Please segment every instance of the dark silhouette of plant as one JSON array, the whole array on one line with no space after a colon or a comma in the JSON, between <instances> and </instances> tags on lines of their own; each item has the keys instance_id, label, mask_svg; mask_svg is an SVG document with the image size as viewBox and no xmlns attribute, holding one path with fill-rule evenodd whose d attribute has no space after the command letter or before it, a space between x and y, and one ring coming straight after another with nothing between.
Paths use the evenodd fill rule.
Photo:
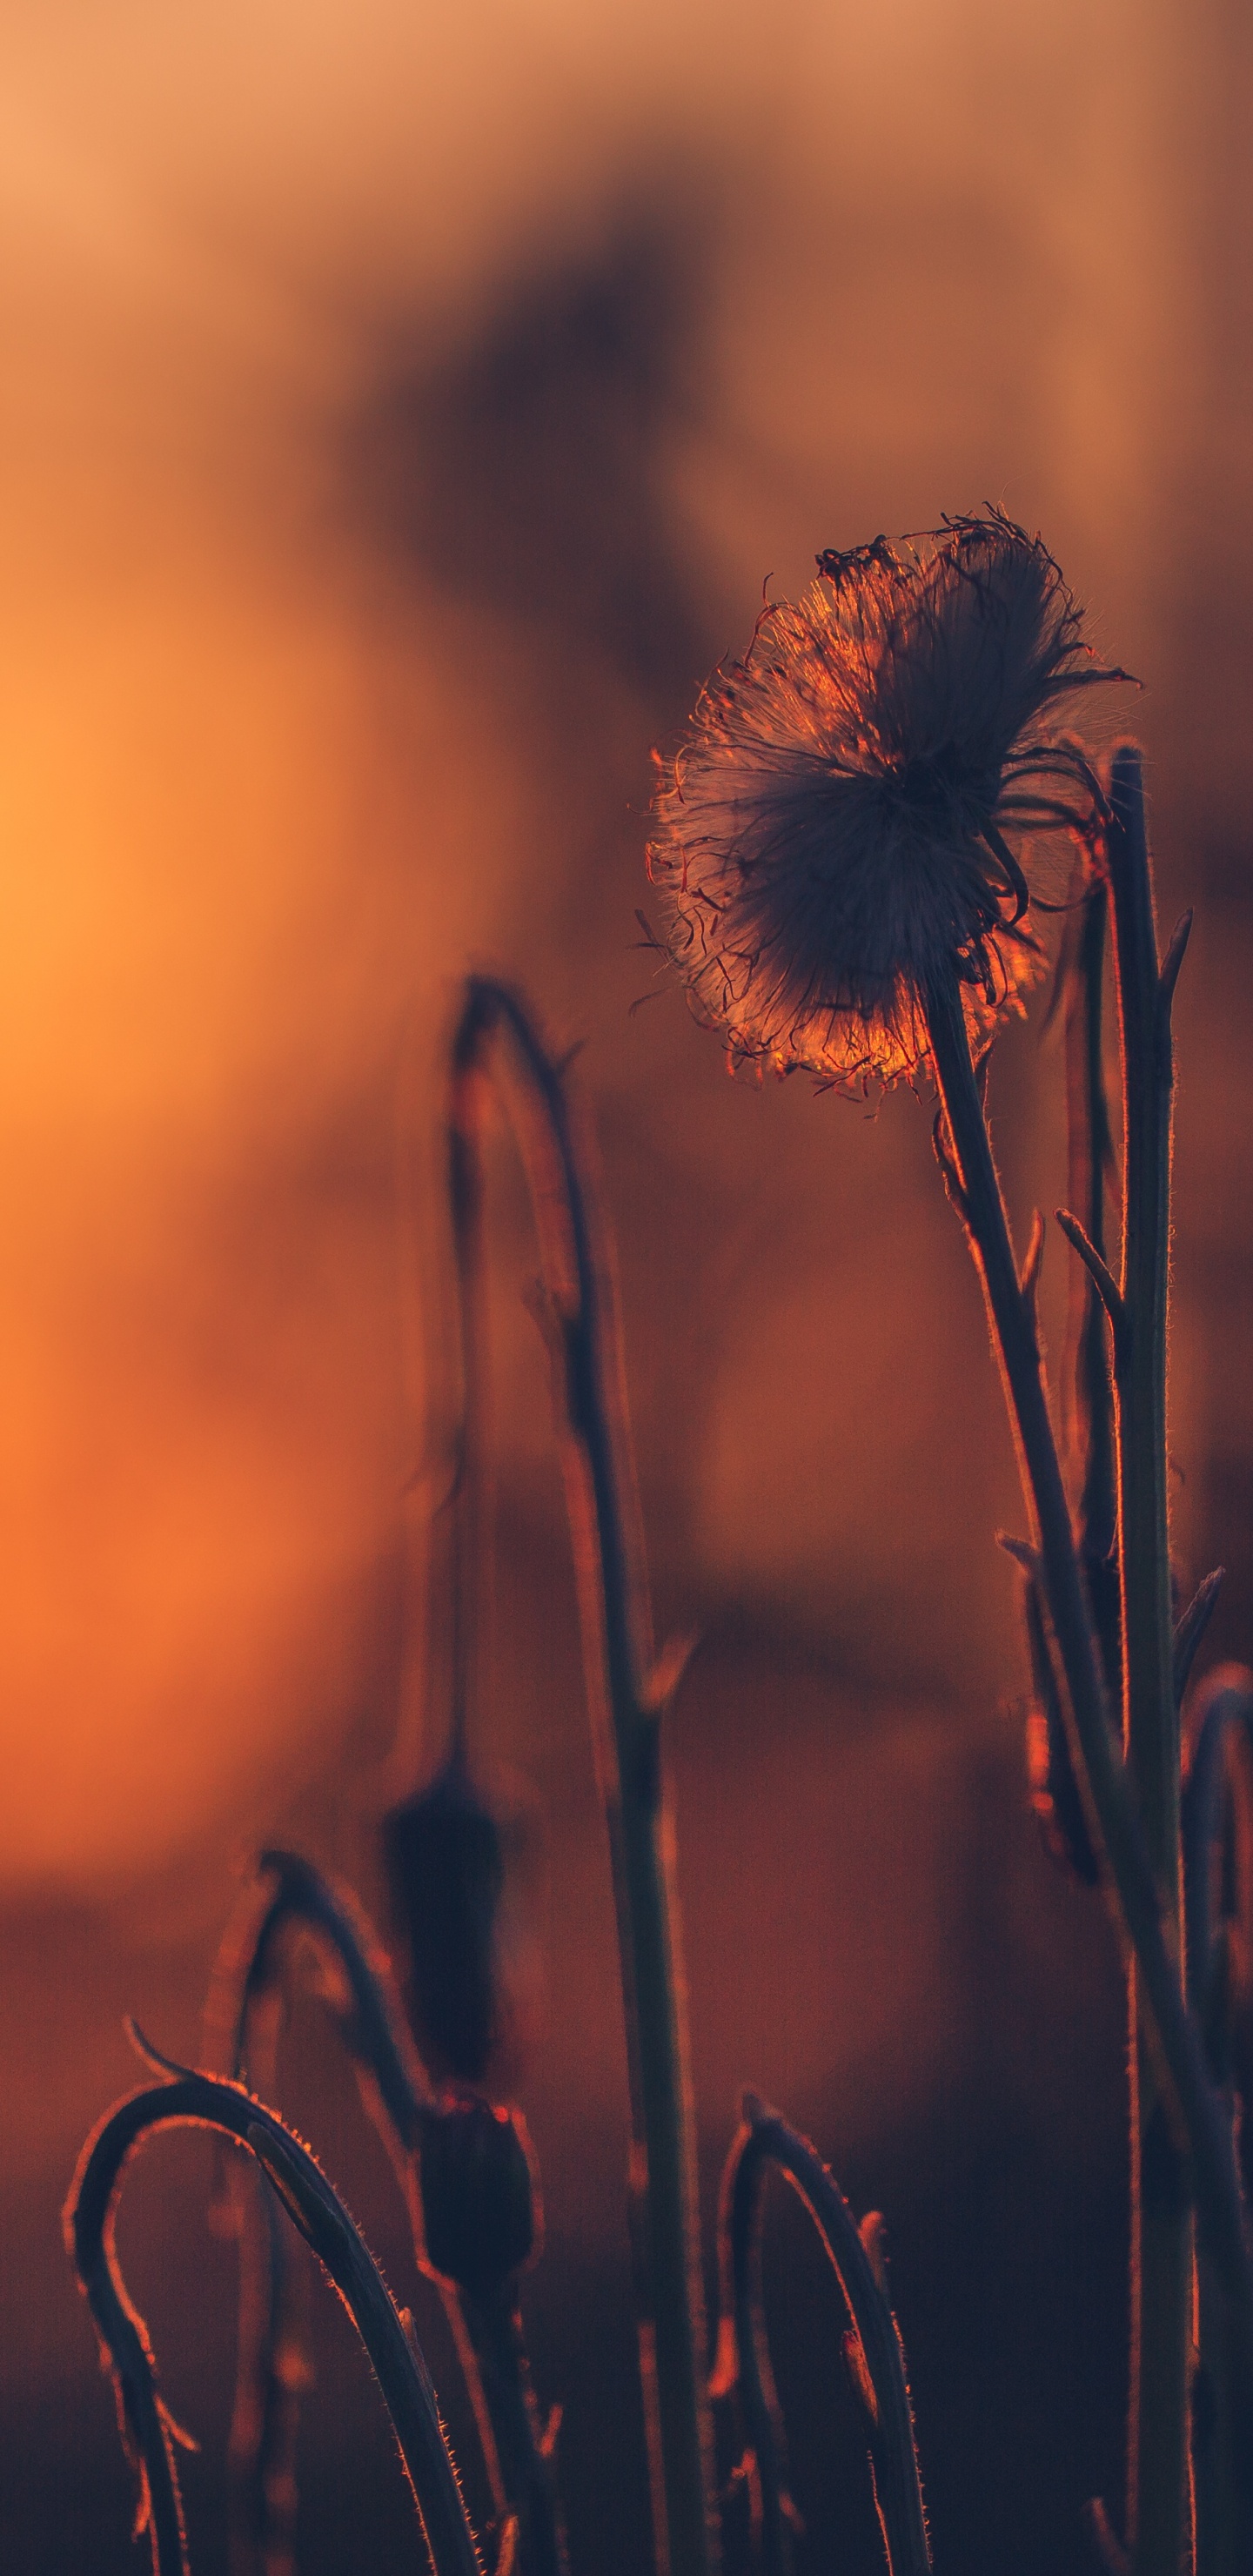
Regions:
<instances>
[{"instance_id":1,"label":"dark silhouette of plant","mask_svg":"<svg viewBox=\"0 0 1253 2576\"><path fill-rule=\"evenodd\" d=\"M662 2576L707 2576L717 2565L719 2532L707 2394L690 2074L676 1897L661 1755L661 1716L686 1659L683 1647L654 1659L644 1546L629 1430L612 1250L595 1180L591 1138L582 1107L523 999L503 982L471 977L452 1045L449 1113L451 1194L463 1299L473 1275L480 1188L479 1105L483 1081L503 1044L522 1081L507 1086L530 1183L543 1273L536 1312L549 1345L579 1595L586 1695L613 1870L632 2111L631 2195L643 2396L649 2445L654 2541Z\"/></svg>"},{"instance_id":2,"label":"dark silhouette of plant","mask_svg":"<svg viewBox=\"0 0 1253 2576\"><path fill-rule=\"evenodd\" d=\"M723 2172L719 2230L721 2317L713 2389L717 2397L740 2397L748 2440L745 2469L756 2504L763 2576L792 2576L794 2511L785 2482L786 2447L766 2341L761 2295L761 2207L764 2185L772 2167L786 2177L807 2210L841 2285L851 2320L843 2356L866 2423L877 2511L891 2576L930 2576L931 2563L901 2336L888 2298L881 2220L872 2212L859 2228L831 2175L810 2143L750 2091L743 2096L743 2118Z\"/></svg>"},{"instance_id":3,"label":"dark silhouette of plant","mask_svg":"<svg viewBox=\"0 0 1253 2576\"><path fill-rule=\"evenodd\" d=\"M139 2145L160 2128L187 2124L214 2129L252 2154L294 2225L320 2259L361 2335L392 2421L435 2576L482 2576L481 2563L441 2424L433 2387L408 2313L398 2311L364 2242L308 2149L243 2087L166 2062L136 2033L138 2047L166 2080L121 2102L107 2115L85 2146L66 2209L66 2238L116 2382L121 2435L141 2481L137 2529L150 2533L154 2576L189 2576L175 2452L181 2436L160 2396L150 2340L121 2278L114 2233L116 2204L128 2162Z\"/></svg>"},{"instance_id":4,"label":"dark silhouette of plant","mask_svg":"<svg viewBox=\"0 0 1253 2576\"><path fill-rule=\"evenodd\" d=\"M1020 1457L1032 1536L1002 1540L1023 1573L1032 1798L1051 1854L1081 1883L1103 1889L1124 1947L1131 2019L1131 2394L1124 2546L1104 2500L1089 2508L1090 2535L1109 2569L1139 2576L1245 2576L1253 2561L1253 2265L1247 2215L1253 2112L1253 1673L1233 1665L1188 1688L1222 1573L1178 1612L1169 1547L1166 1414L1173 995L1191 917L1159 957L1138 753L1123 745L1107 770L1061 724L1077 695L1114 678L1084 646L1081 615L1044 545L997 514L824 557L806 601L764 611L747 657L715 674L659 790L651 870L669 905L663 947L736 1057L813 1073L826 1088L933 1079L936 1156L980 1277ZM218 1963L208 2025L226 2079L157 2064L168 2080L116 2107L85 2148L66 2219L71 2248L116 2375L123 2437L138 2469L156 2576L184 2576L186 2553L170 2423L146 2335L117 2271L112 2218L126 2157L156 2127L197 2120L247 2148L265 2178L254 2201L230 2194L244 2255L236 2432L238 2576L291 2565L301 2352L287 2222L312 2246L357 2320L394 2419L437 2576L472 2576L480 2562L417 2342L313 2158L243 2082L274 2090L279 2023L301 1943L319 1955L322 1994L406 2194L418 2259L443 2293L475 2409L499 2535L494 2576L566 2576L551 2440L535 2409L517 2291L539 2233L534 2168L521 2118L485 2094L505 2018L496 1935L507 1860L499 1816L473 1773L491 1603L481 1112L489 1079L509 1106L530 1183L580 1601L586 1694L613 1871L631 2098L631 2213L657 2576L718 2576L710 2395L735 2409L761 2576L792 2576L797 2526L760 2299L763 2191L771 2169L798 2191L838 2276L850 2318L843 2357L862 2408L888 2576L929 2576L930 2558L905 2365L874 2214L858 2226L815 2148L750 2092L724 2174L719 2240L722 2319L707 2389L690 2069L660 1720L686 1652L654 1653L608 1230L577 1090L516 990L478 975L468 980L451 1048L445 1141L461 1332L462 1421L453 1493L452 1722L441 1768L382 1821L382 1850L403 1957L400 1984L356 1900L296 1854L272 1850ZM1070 1201L1057 1220L1077 1256L1058 1444L1036 1319L1043 1219L1018 1263L993 1158L986 1099L990 1044L1045 968L1035 912L1064 912L1056 995L1065 1012ZM1108 1111L1103 1030L1107 981L1117 994L1122 1118ZM1075 853L1068 903L1044 891L1058 835Z\"/></svg>"},{"instance_id":5,"label":"dark silhouette of plant","mask_svg":"<svg viewBox=\"0 0 1253 2576\"><path fill-rule=\"evenodd\" d=\"M1195 2227L1222 2324L1225 2403L1238 2434L1226 2448L1244 2534L1253 2527L1253 2262L1232 2124L1184 1985L1180 1692L1218 1583L1212 1576L1176 1627L1169 1546L1166 1419L1173 996L1191 916L1159 957L1139 755L1124 745L1103 781L1092 755L1059 728L1062 708L1093 683L1127 676L1097 667L1083 645L1081 615L1042 543L993 512L920 538L819 557L820 581L799 606L767 609L745 661L714 675L675 760L663 764L649 868L668 905L664 949L685 976L699 1017L719 1027L731 1052L846 1087L930 1073L939 1096L936 1150L983 1287L1035 1532L1008 1545L1028 1573L1028 1627L1036 1695L1037 1793L1055 1840L1106 1889L1127 1956L1132 2031L1132 2314L1127 2543L1135 2576L1176 2576L1193 2543L1189 2430ZM1018 1265L993 1158L986 1113L987 1049L1038 970L1042 853L1060 830L1079 848L1089 904L1072 967L1081 980L1069 1048L1072 1167L1084 1213L1057 1212L1091 1287L1074 1353L1084 1471L1076 1530L1047 1398L1035 1302L1043 1221ZM1099 1012L1105 904L1111 916L1123 1072L1121 1266L1116 1279L1102 1251L1107 1140ZM1121 1695L1122 1744L1115 1733L1111 1694Z\"/></svg>"},{"instance_id":6,"label":"dark silhouette of plant","mask_svg":"<svg viewBox=\"0 0 1253 2576\"><path fill-rule=\"evenodd\" d=\"M365 2104L387 2148L410 2215L418 2261L440 2289L469 2391L499 2523L512 2529L517 2576L561 2576L565 2561L548 2434L538 2419L518 2307L518 2274L531 2258L538 2234L533 2158L519 2117L468 2093L433 2089L410 2043L388 1960L356 1900L297 1854L270 1850L261 1856L261 1877L227 1936L215 1974L207 2020L211 2053L225 2055L232 2078L257 2080L256 2047L264 2048L266 2081L275 2081L275 2017L293 1975L293 1936L313 1942L330 1972L322 1987L336 2028L353 2059ZM293 2366L295 2287L281 2215L263 2189L258 2210L233 2201L234 2226L246 2253L249 2226L259 2222L261 2249L241 2303L240 2350L234 2432L236 2556L268 2575L291 2563L296 2509L295 2451L302 2369Z\"/></svg>"}]
</instances>

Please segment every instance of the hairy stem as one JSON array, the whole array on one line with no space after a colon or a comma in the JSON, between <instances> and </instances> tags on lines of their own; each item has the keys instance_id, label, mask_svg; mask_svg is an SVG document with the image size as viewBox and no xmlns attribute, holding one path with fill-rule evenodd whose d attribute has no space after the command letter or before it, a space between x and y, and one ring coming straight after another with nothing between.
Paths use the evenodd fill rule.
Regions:
<instances>
[{"instance_id":1,"label":"hairy stem","mask_svg":"<svg viewBox=\"0 0 1253 2576\"><path fill-rule=\"evenodd\" d=\"M154 2576L187 2576L188 2562L170 2419L159 2395L152 2351L143 2322L130 2301L119 2269L114 2229L117 2198L128 2161L137 2146L159 2128L189 2124L216 2129L253 2153L292 2220L315 2252L357 2325L393 2423L434 2576L483 2576L429 2374L409 2324L401 2318L358 2232L312 2156L281 2123L240 2086L172 2066L146 2051L171 2079L129 2098L105 2117L84 2148L65 2214L68 2245L117 2380L121 2425L142 2477L141 2509L151 2540Z\"/></svg>"},{"instance_id":2,"label":"hairy stem","mask_svg":"<svg viewBox=\"0 0 1253 2576\"><path fill-rule=\"evenodd\" d=\"M1182 1844L1188 1993L1206 2037L1214 2078L1223 2090L1237 2139L1247 2119L1250 1982L1253 1954L1253 1672L1228 1664L1207 1676L1198 1695L1194 1749L1182 1800ZM1233 2388L1230 2327L1202 2248L1199 2266L1199 2372L1193 2420L1197 2576L1243 2576L1253 2563L1253 2448L1242 2438L1238 2412L1238 2376Z\"/></svg>"},{"instance_id":3,"label":"hairy stem","mask_svg":"<svg viewBox=\"0 0 1253 2576\"><path fill-rule=\"evenodd\" d=\"M720 2229L721 2316L718 2393L740 2385L761 2488L764 2576L791 2576L792 2563L781 2436L760 2300L760 2224L763 2187L772 2166L784 2175L805 2205L840 2282L852 2324L851 2374L865 2410L875 2496L890 2576L930 2576L931 2564L903 2350L884 2279L836 2183L811 2144L757 2097L745 2095L742 2122L724 2169Z\"/></svg>"},{"instance_id":4,"label":"hairy stem","mask_svg":"<svg viewBox=\"0 0 1253 2576\"><path fill-rule=\"evenodd\" d=\"M566 2576L566 2548L551 2459L536 2405L514 2282L507 2282L475 2294L463 2289L460 2304L498 2448L505 2491L518 2523L516 2566L526 2576Z\"/></svg>"},{"instance_id":5,"label":"hairy stem","mask_svg":"<svg viewBox=\"0 0 1253 2576\"><path fill-rule=\"evenodd\" d=\"M387 1959L357 1901L298 1854L268 1849L259 1864L271 1888L229 1935L214 1978L207 2033L214 2052L224 2054L233 2079L259 2079L248 2045L260 2003L281 1975L284 1936L303 1929L328 1950L347 1990L334 2018L356 2066L365 2106L388 2151L414 2227L415 2251L439 2290L464 2376L496 2510L517 2515L517 2576L562 2576L564 2547L552 2468L540 2436L514 2281L501 2281L475 2301L424 2261L419 2184L424 2124L440 2112L411 2044ZM274 2576L291 2544L299 2386L286 2377L283 2343L290 2288L281 2219L267 2189L263 2211L268 2263L252 2249L241 2312L237 2434L239 2557ZM276 2466L287 2485L276 2489L265 2473Z\"/></svg>"},{"instance_id":6,"label":"hairy stem","mask_svg":"<svg viewBox=\"0 0 1253 2576\"><path fill-rule=\"evenodd\" d=\"M663 1791L659 1714L649 1695L652 1641L642 1530L628 1429L612 1259L589 1176L590 1150L558 1067L545 1049L520 998L504 984L473 978L454 1042L451 1119L471 1145L475 1135L474 1079L497 1032L505 1029L522 1064L531 1111L519 1131L530 1177L545 1276L546 1317L566 1434L563 1450L580 1603L587 1695L613 1867L632 2108L631 2190L642 2374L657 2557L663 2576L713 2576L719 2555L711 2422L705 2387L705 2339L692 2095L671 1817Z\"/></svg>"},{"instance_id":7,"label":"hairy stem","mask_svg":"<svg viewBox=\"0 0 1253 2576\"><path fill-rule=\"evenodd\" d=\"M1180 1950L1180 1736L1174 1684L1167 1478L1166 1418L1172 1062L1168 996L1162 994L1139 757L1125 747L1114 760L1107 856L1113 899L1124 1091L1124 1212L1121 1292L1126 1323L1116 1355L1119 1537L1123 1646L1123 1723L1127 1762L1172 1945ZM1188 2429L1194 2271L1190 2194L1146 2030L1140 1976L1131 1976L1133 2298L1128 2458L1128 2533L1134 2576L1175 2576L1192 2547Z\"/></svg>"},{"instance_id":8,"label":"hairy stem","mask_svg":"<svg viewBox=\"0 0 1253 2576\"><path fill-rule=\"evenodd\" d=\"M1253 2445L1253 2274L1229 2122L1211 2081L1198 2028L1184 2004L1176 1936L1158 1891L1125 1765L1112 1730L1046 1399L1034 1319L1020 1287L965 1026L960 985L954 970L935 980L926 996L933 1060L955 1158L963 1218L983 1285L1019 1453L1027 1499L1035 1514L1045 1592L1063 1674L1072 1754L1094 1844L1104 1854L1107 1889L1120 1931L1136 1963L1138 1985L1175 2139L1187 2151L1200 2227L1230 2321L1240 2422Z\"/></svg>"},{"instance_id":9,"label":"hairy stem","mask_svg":"<svg viewBox=\"0 0 1253 2576\"><path fill-rule=\"evenodd\" d=\"M1120 1608L1116 1551L1117 1505L1113 1387L1107 1321L1093 1278L1081 1265L1073 1269L1068 1374L1073 1396L1081 1486L1079 1512L1081 1556L1107 1687L1115 1698L1120 1690L1121 1661ZM1067 995L1066 1029L1069 1208L1080 1217L1089 1245L1100 1258L1105 1258L1105 1206L1111 1141L1104 1072L1103 1007L1108 893L1099 878L1086 893L1078 923Z\"/></svg>"}]
</instances>

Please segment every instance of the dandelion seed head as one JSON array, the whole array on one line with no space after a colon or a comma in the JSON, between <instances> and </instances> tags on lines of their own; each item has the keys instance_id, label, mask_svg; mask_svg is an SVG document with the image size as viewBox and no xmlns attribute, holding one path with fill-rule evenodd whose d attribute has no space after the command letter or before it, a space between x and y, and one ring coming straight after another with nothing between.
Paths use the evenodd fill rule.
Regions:
<instances>
[{"instance_id":1,"label":"dandelion seed head","mask_svg":"<svg viewBox=\"0 0 1253 2576\"><path fill-rule=\"evenodd\" d=\"M666 904L665 949L684 977L698 1017L721 1029L732 1055L850 1088L913 1077L928 1056L924 995L939 971L957 971L973 1047L980 1052L1045 969L1029 907L1045 898L1050 837L1089 834L1104 805L1090 756L1064 729L1064 712L1092 684L1129 676L1098 663L1083 639L1081 614L1046 547L996 511L920 537L819 556L819 578L800 601L766 607L744 660L721 665L704 688L685 742L660 768L648 869Z\"/></svg>"}]
</instances>

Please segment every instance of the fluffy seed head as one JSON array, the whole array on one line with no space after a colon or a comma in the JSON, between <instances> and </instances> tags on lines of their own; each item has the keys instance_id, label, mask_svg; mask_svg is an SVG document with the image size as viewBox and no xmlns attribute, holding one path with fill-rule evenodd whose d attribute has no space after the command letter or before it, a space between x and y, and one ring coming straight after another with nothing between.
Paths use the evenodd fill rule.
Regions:
<instances>
[{"instance_id":1,"label":"fluffy seed head","mask_svg":"<svg viewBox=\"0 0 1253 2576\"><path fill-rule=\"evenodd\" d=\"M1129 676L1098 664L1083 640L1081 614L1044 545L997 512L918 537L819 556L819 578L800 602L767 607L743 662L722 664L704 688L686 740L673 760L661 760L648 871L667 903L666 950L683 975L699 1017L722 1030L732 1055L852 1088L913 1076L929 1052L923 997L937 973L957 971L973 1047L980 1052L1044 967L1041 947L1026 915L1038 883L1041 836L1089 832L1104 802L1090 759L1059 723L1066 702L1095 683Z\"/></svg>"}]
</instances>

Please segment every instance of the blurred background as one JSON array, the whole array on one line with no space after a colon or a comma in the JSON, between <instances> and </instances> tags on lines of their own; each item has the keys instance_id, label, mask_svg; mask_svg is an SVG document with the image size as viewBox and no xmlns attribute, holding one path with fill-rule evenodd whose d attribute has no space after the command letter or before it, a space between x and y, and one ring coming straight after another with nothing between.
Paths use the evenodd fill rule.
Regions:
<instances>
[{"instance_id":1,"label":"blurred background","mask_svg":"<svg viewBox=\"0 0 1253 2576\"><path fill-rule=\"evenodd\" d=\"M1248 15L1231 0L1048 1L676 1L472 0L472 5L9 0L2 22L3 573L4 1559L0 1901L4 1909L0 2556L16 2576L141 2566L110 2396L60 2244L59 2211L87 2127L137 2077L121 2014L188 2058L218 1937L259 1839L296 1841L373 1896L376 1816L441 1751L440 1580L427 1540L450 1444L443 1223L435 1186L440 1051L468 964L507 971L582 1055L620 1248L630 1384L661 1631L695 1622L704 1639L671 1721L708 2232L740 2083L752 2081L814 2135L856 2206L886 2211L940 2576L1050 2576L1081 2564L1080 2506L1120 2487L1124 2251L1118 1978L1100 1907L1051 1871L1026 1806L1014 1579L992 1536L1022 1513L975 1281L933 1167L926 1104L857 1105L736 1083L638 943L651 746L674 738L707 668L835 547L995 502L1047 536L1107 652L1145 680L1121 718L1147 745L1164 926L1199 907L1180 1000L1173 1415L1180 1576L1229 1567L1211 1654L1253 1644L1251 724ZM635 2576L646 2526L623 2218L626 2122L608 1882L582 1719L574 1615L544 1362L520 1295L535 1264L520 1185L502 1141L495 1190L500 1665L477 1748L525 1819L518 1912L531 2037L520 2082L544 2170L549 2242L528 2293L541 2395L566 2402L563 2444L576 2570ZM177 2412L204 2440L188 2471L194 2566L224 2566L221 2461L231 2385L232 2257L204 2228L206 2160L194 2138L156 2148L125 2203L121 2240ZM865 2467L838 2367L835 2302L783 2211L770 2259L811 2566L876 2564ZM318 2576L413 2564L404 2497L365 2370L328 2298L307 2431L301 2569ZM294 2035L283 2098L409 2296L401 2210L343 2069L316 2062L314 2017ZM1059 1040L1033 1026L997 1049L992 1112L1016 1223L1063 1197ZM1061 1349L1067 1274L1055 1239L1044 1282L1050 1342Z\"/></svg>"}]
</instances>

